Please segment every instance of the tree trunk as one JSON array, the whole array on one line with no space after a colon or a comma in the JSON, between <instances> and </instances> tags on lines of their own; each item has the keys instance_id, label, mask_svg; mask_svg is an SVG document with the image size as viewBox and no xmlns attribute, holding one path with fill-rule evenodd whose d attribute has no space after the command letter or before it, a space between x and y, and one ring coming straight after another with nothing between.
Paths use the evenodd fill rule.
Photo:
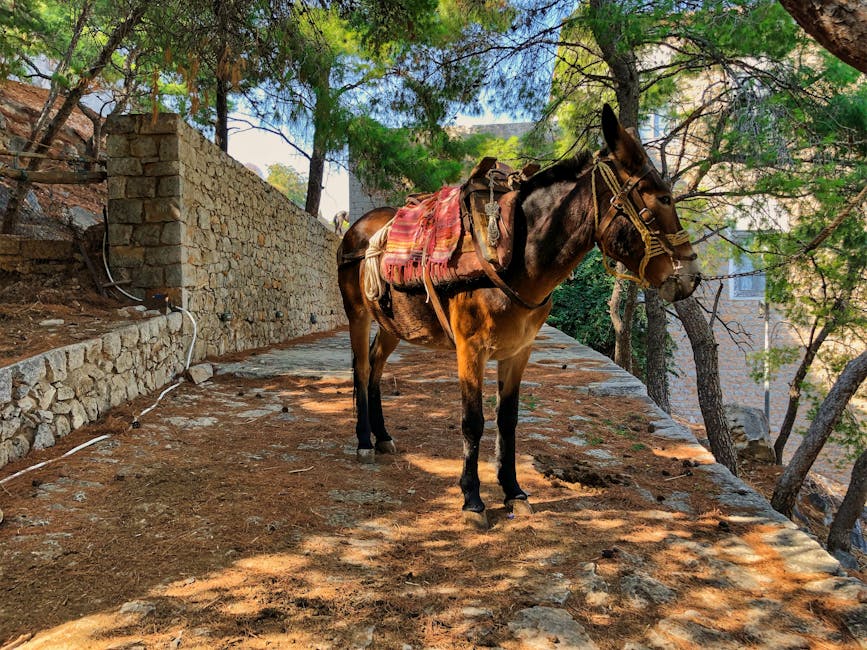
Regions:
<instances>
[{"instance_id":1,"label":"tree trunk","mask_svg":"<svg viewBox=\"0 0 867 650\"><path fill-rule=\"evenodd\" d=\"M219 72L216 84L216 96L215 100L216 108L215 143L222 151L228 152L228 83L220 77Z\"/></svg>"},{"instance_id":2,"label":"tree trunk","mask_svg":"<svg viewBox=\"0 0 867 650\"><path fill-rule=\"evenodd\" d=\"M69 92L60 108L47 126L35 149L36 153L43 153L49 149L55 137L65 123L94 78L100 74L110 60L112 55L126 37L141 21L147 9L147 2L142 2L134 7L126 21L117 26L106 42L93 65L84 73L77 84ZM10 234L15 229L20 208L31 186L30 182L21 180L11 194L0 230L3 234ZM27 167L27 171L37 171L44 162L45 158L32 158Z\"/></svg>"},{"instance_id":3,"label":"tree trunk","mask_svg":"<svg viewBox=\"0 0 867 650\"><path fill-rule=\"evenodd\" d=\"M723 409L723 402L719 379L717 344L712 330L706 320L696 298L689 297L673 304L688 336L693 350L696 372L696 380L699 402L712 452L717 461L724 465L736 476L738 475L737 457Z\"/></svg>"},{"instance_id":4,"label":"tree trunk","mask_svg":"<svg viewBox=\"0 0 867 650\"><path fill-rule=\"evenodd\" d=\"M857 459L852 470L849 486L843 501L832 522L829 533L826 546L829 552L840 550L848 552L851 550L851 541L850 534L867 501L867 451L864 451Z\"/></svg>"},{"instance_id":5,"label":"tree trunk","mask_svg":"<svg viewBox=\"0 0 867 650\"><path fill-rule=\"evenodd\" d=\"M615 342L614 361L621 367L629 372L633 372L632 353L632 328L637 300L637 287L633 282L625 281L627 295L623 295L624 281L616 280L608 303L610 316L615 336ZM625 271L625 267L618 262L618 270ZM621 304L623 308L623 315L621 316Z\"/></svg>"},{"instance_id":6,"label":"tree trunk","mask_svg":"<svg viewBox=\"0 0 867 650\"><path fill-rule=\"evenodd\" d=\"M867 74L867 50L864 46L867 41L867 4L858 0L780 0L781 4L803 29L834 55L862 72Z\"/></svg>"},{"instance_id":7,"label":"tree trunk","mask_svg":"<svg viewBox=\"0 0 867 650\"><path fill-rule=\"evenodd\" d=\"M322 147L318 145L314 137L314 145L309 167L308 183L305 207L305 211L314 216L318 215L323 187L325 159L326 153Z\"/></svg>"},{"instance_id":8,"label":"tree trunk","mask_svg":"<svg viewBox=\"0 0 867 650\"><path fill-rule=\"evenodd\" d=\"M789 399L785 415L777 437L774 443L774 447L776 458L776 464L783 465L783 452L793 428L800 402L801 388L805 378L819 349L833 328L826 323L815 338L811 341L805 352L804 356L789 386Z\"/></svg>"},{"instance_id":9,"label":"tree trunk","mask_svg":"<svg viewBox=\"0 0 867 650\"><path fill-rule=\"evenodd\" d=\"M778 481L771 500L772 507L786 516L791 516L797 495L810 469L838 421L850 399L867 376L867 350L848 363L822 403L801 444Z\"/></svg>"},{"instance_id":10,"label":"tree trunk","mask_svg":"<svg viewBox=\"0 0 867 650\"><path fill-rule=\"evenodd\" d=\"M646 373L645 382L647 386L649 395L663 411L670 414L671 410L667 368L665 351L667 336L667 325L665 312L660 298L656 289L647 287L644 291L644 301L647 318Z\"/></svg>"}]
</instances>

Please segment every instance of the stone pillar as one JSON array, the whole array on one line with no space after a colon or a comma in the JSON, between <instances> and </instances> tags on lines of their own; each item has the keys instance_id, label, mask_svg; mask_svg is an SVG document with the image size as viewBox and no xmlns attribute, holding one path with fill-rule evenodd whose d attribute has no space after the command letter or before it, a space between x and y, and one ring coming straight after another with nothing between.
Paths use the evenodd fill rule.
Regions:
<instances>
[{"instance_id":1,"label":"stone pillar","mask_svg":"<svg viewBox=\"0 0 867 650\"><path fill-rule=\"evenodd\" d=\"M180 157L180 116L173 114L160 114L156 122L146 115L123 115L110 118L105 127L107 137L109 202L108 207L108 236L111 268L115 281L122 283L121 288L140 298L167 290L177 302L184 303L185 227L181 199L183 186Z\"/></svg>"}]
</instances>

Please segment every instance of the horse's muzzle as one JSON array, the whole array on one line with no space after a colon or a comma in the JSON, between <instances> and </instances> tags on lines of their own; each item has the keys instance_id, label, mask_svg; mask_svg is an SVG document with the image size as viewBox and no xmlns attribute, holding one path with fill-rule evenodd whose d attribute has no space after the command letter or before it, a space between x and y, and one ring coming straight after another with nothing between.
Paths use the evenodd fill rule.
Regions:
<instances>
[{"instance_id":1,"label":"horse's muzzle","mask_svg":"<svg viewBox=\"0 0 867 650\"><path fill-rule=\"evenodd\" d=\"M689 261L682 269L668 277L658 289L659 294L665 301L674 302L689 297L701 281L701 274L695 261Z\"/></svg>"}]
</instances>

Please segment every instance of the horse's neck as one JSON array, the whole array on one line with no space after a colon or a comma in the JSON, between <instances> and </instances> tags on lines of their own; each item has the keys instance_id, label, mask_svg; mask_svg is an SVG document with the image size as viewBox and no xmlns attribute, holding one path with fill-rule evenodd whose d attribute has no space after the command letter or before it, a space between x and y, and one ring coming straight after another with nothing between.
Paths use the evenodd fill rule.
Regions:
<instances>
[{"instance_id":1,"label":"horse's neck","mask_svg":"<svg viewBox=\"0 0 867 650\"><path fill-rule=\"evenodd\" d=\"M594 215L589 183L580 178L577 187L574 182L557 184L536 190L523 201L523 210L526 222L526 235L522 267L512 279L524 300L541 300L568 276L594 244Z\"/></svg>"}]
</instances>

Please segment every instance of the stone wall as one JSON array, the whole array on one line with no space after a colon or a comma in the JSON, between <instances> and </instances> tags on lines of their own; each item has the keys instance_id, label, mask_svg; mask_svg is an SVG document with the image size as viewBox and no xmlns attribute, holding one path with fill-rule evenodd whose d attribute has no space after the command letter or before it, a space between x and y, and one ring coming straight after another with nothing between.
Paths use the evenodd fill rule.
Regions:
<instances>
[{"instance_id":1,"label":"stone wall","mask_svg":"<svg viewBox=\"0 0 867 650\"><path fill-rule=\"evenodd\" d=\"M191 324L178 313L172 313L121 327L98 338L53 350L0 369L0 466L23 457L31 450L53 446L56 439L85 424L96 420L110 408L162 387L183 369L192 332Z\"/></svg>"},{"instance_id":2,"label":"stone wall","mask_svg":"<svg viewBox=\"0 0 867 650\"><path fill-rule=\"evenodd\" d=\"M14 235L0 235L0 271L10 272L22 274L40 274L51 275L77 268L79 264L74 255L72 242L61 240L40 240Z\"/></svg>"},{"instance_id":3,"label":"stone wall","mask_svg":"<svg viewBox=\"0 0 867 650\"><path fill-rule=\"evenodd\" d=\"M198 358L258 347L341 325L345 321L336 280L336 236L253 173L213 145L176 115L161 115L155 123L149 116L135 115L115 117L108 122L109 226L110 261L116 280L129 281L128 291L141 297L164 292L195 315L199 325L199 338L194 357Z\"/></svg>"}]
</instances>

